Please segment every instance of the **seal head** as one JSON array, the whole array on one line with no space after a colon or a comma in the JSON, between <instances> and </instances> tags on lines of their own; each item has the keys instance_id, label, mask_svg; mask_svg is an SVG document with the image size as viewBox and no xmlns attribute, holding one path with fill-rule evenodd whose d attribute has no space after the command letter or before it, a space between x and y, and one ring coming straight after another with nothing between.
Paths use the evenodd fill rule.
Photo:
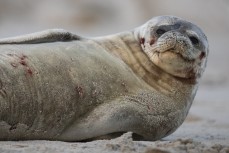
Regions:
<instances>
[{"instance_id":1,"label":"seal head","mask_svg":"<svg viewBox=\"0 0 229 153\"><path fill-rule=\"evenodd\" d=\"M142 26L138 32L139 35L137 36L140 40L141 46L143 50L147 55L153 63L166 72L176 77L186 79L190 79L197 80L202 74L206 66L206 58L208 55L209 50L207 38L200 28L190 22L184 20L180 18L171 16L160 16L152 19Z\"/></svg>"}]
</instances>

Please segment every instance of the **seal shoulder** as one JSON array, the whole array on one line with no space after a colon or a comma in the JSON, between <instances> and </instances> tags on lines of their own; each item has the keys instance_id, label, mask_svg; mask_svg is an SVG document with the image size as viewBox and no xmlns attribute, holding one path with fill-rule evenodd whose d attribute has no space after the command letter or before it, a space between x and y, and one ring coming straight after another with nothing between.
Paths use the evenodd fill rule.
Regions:
<instances>
[{"instance_id":1,"label":"seal shoulder","mask_svg":"<svg viewBox=\"0 0 229 153\"><path fill-rule=\"evenodd\" d=\"M49 29L44 31L28 34L16 37L0 39L0 45L7 44L32 44L47 43L61 41L67 41L80 40L81 38L81 37L77 35L62 29Z\"/></svg>"}]
</instances>

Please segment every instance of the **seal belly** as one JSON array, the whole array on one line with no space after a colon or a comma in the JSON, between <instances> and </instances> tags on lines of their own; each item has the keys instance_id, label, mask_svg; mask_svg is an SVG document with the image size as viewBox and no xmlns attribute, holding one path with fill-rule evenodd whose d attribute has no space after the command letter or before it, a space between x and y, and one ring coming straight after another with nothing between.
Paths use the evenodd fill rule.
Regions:
<instances>
[{"instance_id":1,"label":"seal belly","mask_svg":"<svg viewBox=\"0 0 229 153\"><path fill-rule=\"evenodd\" d=\"M140 80L136 77L124 62L109 54L102 48L91 42L74 41L70 42L64 42L18 45L0 45L0 52L1 66L0 73L1 77L0 114L0 140L30 139L54 139L67 127L77 120L81 116L86 114L102 103L107 102L134 92L139 88L143 87Z\"/></svg>"}]
</instances>

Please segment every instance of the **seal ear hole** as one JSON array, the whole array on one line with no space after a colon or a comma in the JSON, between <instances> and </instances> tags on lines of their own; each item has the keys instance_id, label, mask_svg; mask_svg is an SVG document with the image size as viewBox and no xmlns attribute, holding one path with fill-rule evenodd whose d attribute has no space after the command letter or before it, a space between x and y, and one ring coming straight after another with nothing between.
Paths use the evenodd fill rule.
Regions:
<instances>
[{"instance_id":1,"label":"seal ear hole","mask_svg":"<svg viewBox=\"0 0 229 153\"><path fill-rule=\"evenodd\" d=\"M167 31L165 29L159 28L156 30L156 34L160 36L161 35L165 33Z\"/></svg>"},{"instance_id":2,"label":"seal ear hole","mask_svg":"<svg viewBox=\"0 0 229 153\"><path fill-rule=\"evenodd\" d=\"M195 37L194 36L190 36L189 39L191 40L192 44L197 45L199 44L199 40Z\"/></svg>"}]
</instances>

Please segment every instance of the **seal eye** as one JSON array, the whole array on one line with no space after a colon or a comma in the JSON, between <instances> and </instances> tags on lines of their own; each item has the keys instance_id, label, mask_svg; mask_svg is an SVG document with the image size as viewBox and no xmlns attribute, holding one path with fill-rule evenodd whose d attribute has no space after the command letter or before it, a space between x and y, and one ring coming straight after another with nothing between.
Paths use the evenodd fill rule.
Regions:
<instances>
[{"instance_id":1,"label":"seal eye","mask_svg":"<svg viewBox=\"0 0 229 153\"><path fill-rule=\"evenodd\" d=\"M195 37L194 36L190 36L189 38L194 45L195 45L199 44L199 40Z\"/></svg>"},{"instance_id":2,"label":"seal eye","mask_svg":"<svg viewBox=\"0 0 229 153\"><path fill-rule=\"evenodd\" d=\"M165 33L167 31L165 30L160 28L156 30L156 33L159 35L161 35Z\"/></svg>"}]
</instances>

